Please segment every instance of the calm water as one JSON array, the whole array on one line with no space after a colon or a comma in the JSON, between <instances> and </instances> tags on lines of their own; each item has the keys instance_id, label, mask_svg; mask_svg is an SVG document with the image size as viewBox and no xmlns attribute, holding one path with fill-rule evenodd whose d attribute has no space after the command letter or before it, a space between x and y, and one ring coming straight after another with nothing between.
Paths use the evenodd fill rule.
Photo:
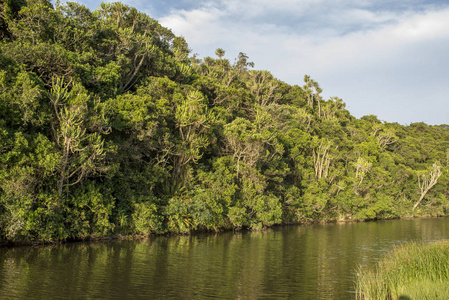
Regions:
<instances>
[{"instance_id":1,"label":"calm water","mask_svg":"<svg viewBox=\"0 0 449 300\"><path fill-rule=\"evenodd\" d=\"M399 243L412 240L427 241L449 238L449 218L434 219L398 220L376 222L282 227L260 232L225 233L214 235L202 235L152 238L144 241L119 241L104 243L80 243L54 247L25 247L0 249L0 299L218 299L354 299L353 285L355 268L360 265L372 265L380 255Z\"/></svg>"}]
</instances>

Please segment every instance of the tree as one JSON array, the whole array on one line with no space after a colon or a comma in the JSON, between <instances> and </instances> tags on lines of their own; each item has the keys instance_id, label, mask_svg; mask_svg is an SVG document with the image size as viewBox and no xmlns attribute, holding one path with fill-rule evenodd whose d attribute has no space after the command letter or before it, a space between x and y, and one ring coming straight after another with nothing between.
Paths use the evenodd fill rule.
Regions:
<instances>
[{"instance_id":1,"label":"tree","mask_svg":"<svg viewBox=\"0 0 449 300\"><path fill-rule=\"evenodd\" d=\"M313 106L313 92L312 87L313 89L313 83L312 83L309 75L304 75L304 79L305 85L303 86L303 90L305 91L307 99L307 103L309 106Z\"/></svg>"},{"instance_id":2,"label":"tree","mask_svg":"<svg viewBox=\"0 0 449 300\"><path fill-rule=\"evenodd\" d=\"M417 207L426 195L431 188L438 182L438 180L442 173L441 172L441 166L439 162L435 162L424 174L418 175L418 184L420 191L420 197L418 201L414 204L413 209L413 210L417 208Z\"/></svg>"},{"instance_id":3,"label":"tree","mask_svg":"<svg viewBox=\"0 0 449 300\"><path fill-rule=\"evenodd\" d=\"M237 59L235 65L234 63L234 68L240 73L244 72L242 71L247 71L248 67L254 68L254 62L250 62L248 61L249 57L245 54L246 53L240 52Z\"/></svg>"},{"instance_id":4,"label":"tree","mask_svg":"<svg viewBox=\"0 0 449 300\"><path fill-rule=\"evenodd\" d=\"M80 183L90 175L107 171L106 166L102 164L107 151L104 145L104 141L98 132L88 133L87 122L90 120L89 115L88 104L90 100L85 90L78 84L65 84L61 78L54 78L53 85L50 94L50 100L55 118L52 122L52 128L55 141L61 152L61 160L59 166L58 192L61 197L64 187L68 193L69 187Z\"/></svg>"},{"instance_id":5,"label":"tree","mask_svg":"<svg viewBox=\"0 0 449 300\"><path fill-rule=\"evenodd\" d=\"M355 176L360 179L360 181L357 186L358 188L362 182L365 176L371 169L372 165L369 161L362 157L360 157L356 160L358 161L354 164L356 168L356 174Z\"/></svg>"},{"instance_id":6,"label":"tree","mask_svg":"<svg viewBox=\"0 0 449 300\"><path fill-rule=\"evenodd\" d=\"M225 125L224 132L226 138L226 142L228 150L227 152L231 154L236 164L236 176L239 177L241 162L251 168L255 166L256 162L259 160L261 151L263 150L263 143L261 139L261 136L257 129L249 120L238 117L232 122Z\"/></svg>"},{"instance_id":7,"label":"tree","mask_svg":"<svg viewBox=\"0 0 449 300\"><path fill-rule=\"evenodd\" d=\"M324 120L336 120L341 121L341 118L338 118L338 114L345 109L345 104L342 99L341 99L337 97L333 97L328 100L324 102L321 111L321 115Z\"/></svg>"},{"instance_id":8,"label":"tree","mask_svg":"<svg viewBox=\"0 0 449 300\"><path fill-rule=\"evenodd\" d=\"M316 145L313 149L313 155L315 174L317 180L320 180L322 178L328 178L329 173L329 169L332 158L330 153L330 149L332 145L332 141L320 140L316 140L314 141Z\"/></svg>"},{"instance_id":9,"label":"tree","mask_svg":"<svg viewBox=\"0 0 449 300\"><path fill-rule=\"evenodd\" d=\"M208 131L210 129L214 119L213 115L208 110L205 101L205 99L201 92L197 91L192 91L186 97L180 96L176 107L175 118L180 140L172 153L173 165L173 181L176 182L183 181L183 177L186 165L190 163L196 163L202 156L201 149L205 148L209 143Z\"/></svg>"},{"instance_id":10,"label":"tree","mask_svg":"<svg viewBox=\"0 0 449 300\"><path fill-rule=\"evenodd\" d=\"M304 78L305 85L303 87L304 91L306 92L308 105L312 107L313 108L315 104L316 103L318 107L318 119L321 119L321 97L320 95L323 91L317 82L312 79L311 79L309 75L305 75Z\"/></svg>"},{"instance_id":11,"label":"tree","mask_svg":"<svg viewBox=\"0 0 449 300\"><path fill-rule=\"evenodd\" d=\"M279 88L279 84L268 71L250 71L249 75L251 79L248 84L250 90L255 97L258 104L263 107L271 104L275 104L281 99L281 95L278 90Z\"/></svg>"},{"instance_id":12,"label":"tree","mask_svg":"<svg viewBox=\"0 0 449 300\"><path fill-rule=\"evenodd\" d=\"M396 141L396 137L394 129L390 128L386 128L380 124L375 124L373 127L373 134L377 139L379 143L380 148L384 150L387 146L395 143Z\"/></svg>"},{"instance_id":13,"label":"tree","mask_svg":"<svg viewBox=\"0 0 449 300\"><path fill-rule=\"evenodd\" d=\"M224 50L221 48L217 48L215 51L215 53L221 61L222 58L225 54L225 50Z\"/></svg>"}]
</instances>

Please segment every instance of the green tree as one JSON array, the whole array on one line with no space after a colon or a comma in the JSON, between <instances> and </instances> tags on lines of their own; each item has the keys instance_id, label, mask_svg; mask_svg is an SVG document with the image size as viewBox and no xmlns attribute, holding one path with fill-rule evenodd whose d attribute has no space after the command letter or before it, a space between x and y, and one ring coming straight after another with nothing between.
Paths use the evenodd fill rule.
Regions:
<instances>
[{"instance_id":1,"label":"green tree","mask_svg":"<svg viewBox=\"0 0 449 300\"><path fill-rule=\"evenodd\" d=\"M62 195L64 187L68 191L69 187L80 183L90 175L105 173L108 168L103 163L107 150L104 145L104 141L99 133L95 132L91 133L88 132L88 123L95 121L89 118L89 104L94 106L96 102L88 103L92 101L80 84L75 84L69 88L61 79L54 79L50 95L50 102L51 102L55 119L52 123L52 127L54 138L61 152L61 159L59 167L58 194Z\"/></svg>"}]
</instances>

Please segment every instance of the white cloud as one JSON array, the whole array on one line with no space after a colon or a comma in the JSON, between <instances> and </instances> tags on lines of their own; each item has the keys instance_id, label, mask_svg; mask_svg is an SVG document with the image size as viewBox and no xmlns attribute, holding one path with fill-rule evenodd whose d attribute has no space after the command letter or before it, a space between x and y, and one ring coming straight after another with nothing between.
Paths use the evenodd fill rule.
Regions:
<instances>
[{"instance_id":1,"label":"white cloud","mask_svg":"<svg viewBox=\"0 0 449 300\"><path fill-rule=\"evenodd\" d=\"M330 45L334 49L344 49L343 54L347 53L345 45L354 39L358 41L372 41L362 43L370 47L379 40L389 39L393 37L397 40L438 36L446 31L447 15L446 11L442 13L436 12L425 15L399 12L397 13L380 11L375 12L360 8L368 5L369 1L361 2L365 4L354 8L327 4L343 2L302 1L287 0L277 1L256 0L242 1L230 0L228 1L216 1L206 2L203 7L189 11L183 10L176 11L160 20L163 25L173 29L175 33L185 36L191 44L211 45L218 43L229 45L251 45L256 43L262 46L270 42L278 44L287 38L288 44L299 45L315 50L316 46ZM316 4L322 2L320 6Z\"/></svg>"},{"instance_id":2,"label":"white cloud","mask_svg":"<svg viewBox=\"0 0 449 300\"><path fill-rule=\"evenodd\" d=\"M206 44L213 39L214 36L219 35L221 31L219 20L221 13L218 9L214 8L209 9L197 9L190 11L181 10L176 12L176 14L160 19L161 24L171 29L176 33L184 36L188 38L188 42L194 44Z\"/></svg>"}]
</instances>

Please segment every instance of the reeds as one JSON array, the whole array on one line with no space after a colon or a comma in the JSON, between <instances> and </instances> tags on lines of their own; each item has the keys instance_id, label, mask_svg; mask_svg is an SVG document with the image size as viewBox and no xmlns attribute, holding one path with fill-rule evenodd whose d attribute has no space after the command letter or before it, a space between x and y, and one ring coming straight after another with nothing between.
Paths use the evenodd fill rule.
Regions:
<instances>
[{"instance_id":1,"label":"reeds","mask_svg":"<svg viewBox=\"0 0 449 300\"><path fill-rule=\"evenodd\" d=\"M424 299L449 299L449 241L442 241L430 244L414 243L416 242L401 245L392 250L381 260L377 264L374 270L367 270L361 267L358 269L356 283L357 299Z\"/></svg>"}]
</instances>

